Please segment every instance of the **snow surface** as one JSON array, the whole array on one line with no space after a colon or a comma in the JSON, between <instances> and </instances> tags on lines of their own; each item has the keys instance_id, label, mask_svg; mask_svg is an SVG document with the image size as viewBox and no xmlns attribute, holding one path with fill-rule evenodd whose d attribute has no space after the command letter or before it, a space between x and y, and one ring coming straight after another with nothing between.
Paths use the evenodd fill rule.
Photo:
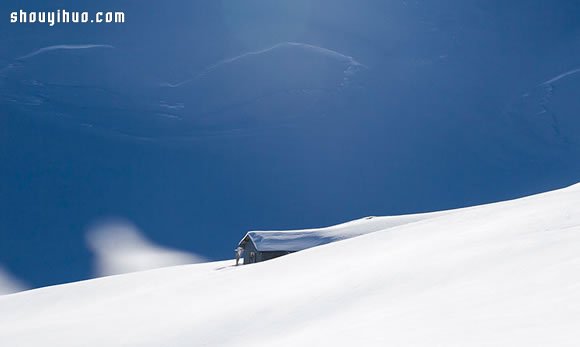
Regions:
<instances>
[{"instance_id":1,"label":"snow surface","mask_svg":"<svg viewBox=\"0 0 580 347\"><path fill-rule=\"evenodd\" d=\"M506 202L446 212L434 217L415 216L413 222L397 223L380 231L306 250L265 262L236 267L229 261L166 268L44 288L0 297L0 346L329 346L577 346L580 334L580 184L561 190Z\"/></svg>"}]
</instances>

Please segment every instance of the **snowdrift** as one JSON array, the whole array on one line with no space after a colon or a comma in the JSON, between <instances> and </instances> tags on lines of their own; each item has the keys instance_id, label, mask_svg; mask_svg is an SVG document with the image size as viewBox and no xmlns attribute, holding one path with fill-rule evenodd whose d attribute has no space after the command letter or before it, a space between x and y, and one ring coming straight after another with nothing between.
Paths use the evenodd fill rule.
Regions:
<instances>
[{"instance_id":1,"label":"snowdrift","mask_svg":"<svg viewBox=\"0 0 580 347\"><path fill-rule=\"evenodd\" d=\"M181 266L116 276L17 293L0 298L0 342L5 346L342 346L576 346L580 336L580 184L565 189L511 201L429 215L405 216L405 221L366 235L317 247L262 263L236 267L229 261Z\"/></svg>"}]
</instances>

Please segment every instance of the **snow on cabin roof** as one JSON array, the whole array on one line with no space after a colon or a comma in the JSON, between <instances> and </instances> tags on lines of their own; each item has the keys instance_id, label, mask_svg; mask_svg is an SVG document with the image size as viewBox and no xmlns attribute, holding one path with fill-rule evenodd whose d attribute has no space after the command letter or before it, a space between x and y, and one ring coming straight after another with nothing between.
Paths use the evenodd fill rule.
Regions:
<instances>
[{"instance_id":1,"label":"snow on cabin roof","mask_svg":"<svg viewBox=\"0 0 580 347\"><path fill-rule=\"evenodd\" d=\"M431 216L435 217L436 213L433 214L411 215L392 217L368 217L337 225L323 228L298 230L280 231L249 231L239 243L240 247L248 238L252 241L258 251L298 251L317 246L385 229L421 220Z\"/></svg>"},{"instance_id":2,"label":"snow on cabin roof","mask_svg":"<svg viewBox=\"0 0 580 347\"><path fill-rule=\"evenodd\" d=\"M246 237L250 238L258 251L297 251L332 242L332 241L336 240L331 237L323 236L318 233L303 231L305 232L266 231L251 231L246 234Z\"/></svg>"}]
</instances>

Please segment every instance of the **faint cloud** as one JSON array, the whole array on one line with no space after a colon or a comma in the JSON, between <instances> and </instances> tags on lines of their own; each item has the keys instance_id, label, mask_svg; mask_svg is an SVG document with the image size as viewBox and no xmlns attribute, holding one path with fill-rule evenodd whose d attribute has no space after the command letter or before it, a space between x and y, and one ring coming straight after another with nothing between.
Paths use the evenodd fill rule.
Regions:
<instances>
[{"instance_id":1,"label":"faint cloud","mask_svg":"<svg viewBox=\"0 0 580 347\"><path fill-rule=\"evenodd\" d=\"M79 45L69 44L60 44L62 45L57 45L46 47L41 48L37 50L20 57L16 60L25 60L44 53L57 50L78 50L83 49L106 48L115 48L111 45L99 44L83 44Z\"/></svg>"},{"instance_id":2,"label":"faint cloud","mask_svg":"<svg viewBox=\"0 0 580 347\"><path fill-rule=\"evenodd\" d=\"M88 229L86 237L88 246L93 252L95 257L94 266L95 276L105 276L140 271L170 266L203 262L204 258L197 255L160 246L153 243L144 236L136 226L127 221L119 219L111 219L94 224Z\"/></svg>"},{"instance_id":3,"label":"faint cloud","mask_svg":"<svg viewBox=\"0 0 580 347\"><path fill-rule=\"evenodd\" d=\"M3 267L0 264L0 295L10 294L28 289L28 287L22 282L16 278Z\"/></svg>"}]
</instances>

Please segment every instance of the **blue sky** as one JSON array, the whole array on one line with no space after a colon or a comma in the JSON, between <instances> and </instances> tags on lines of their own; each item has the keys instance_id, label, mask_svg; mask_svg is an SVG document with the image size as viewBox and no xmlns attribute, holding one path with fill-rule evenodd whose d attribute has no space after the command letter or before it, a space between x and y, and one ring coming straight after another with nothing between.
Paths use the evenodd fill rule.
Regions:
<instances>
[{"instance_id":1,"label":"blue sky","mask_svg":"<svg viewBox=\"0 0 580 347\"><path fill-rule=\"evenodd\" d=\"M89 278L93 259L84 239L88 227L103 218L117 217L131 221L156 243L216 259L231 257L237 241L250 229L281 229L324 226L368 215L384 215L436 210L495 201L560 187L578 181L578 166L572 158L579 153L575 135L554 127L552 118L531 118L548 93L541 83L580 66L580 5L575 1L345 1L169 1L165 2L71 1L55 5L43 0L0 5L0 68L18 63L0 76L0 263L33 287ZM88 11L125 11L127 23L112 25L26 25L9 23L9 12L20 10L52 10L60 8ZM554 93L560 124L578 126L569 115L575 108L573 92L579 80L572 74ZM56 49L25 59L17 59L49 46L108 45L114 48ZM180 88L166 86L186 81Z\"/></svg>"}]
</instances>

